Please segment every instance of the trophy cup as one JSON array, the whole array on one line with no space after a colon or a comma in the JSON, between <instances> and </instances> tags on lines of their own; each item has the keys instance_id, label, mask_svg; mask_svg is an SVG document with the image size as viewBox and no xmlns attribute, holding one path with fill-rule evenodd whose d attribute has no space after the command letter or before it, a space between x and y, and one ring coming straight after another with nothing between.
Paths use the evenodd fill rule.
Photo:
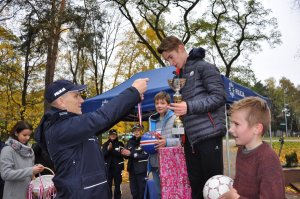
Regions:
<instances>
[{"instance_id":1,"label":"trophy cup","mask_svg":"<svg viewBox=\"0 0 300 199\"><path fill-rule=\"evenodd\" d=\"M184 78L178 78L176 77L172 79L168 79L168 83L171 89L172 88L175 92L174 96L173 94L174 103L180 103L182 100L182 96L179 91L180 91L183 86L185 85L186 79ZM184 129L183 124L179 116L176 116L173 126L172 130L172 134L184 134Z\"/></svg>"}]
</instances>

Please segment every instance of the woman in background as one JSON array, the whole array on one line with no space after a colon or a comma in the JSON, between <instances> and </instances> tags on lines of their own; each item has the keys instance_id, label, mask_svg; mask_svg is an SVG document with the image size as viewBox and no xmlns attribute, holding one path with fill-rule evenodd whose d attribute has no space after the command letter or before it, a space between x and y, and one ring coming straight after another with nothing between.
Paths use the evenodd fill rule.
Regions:
<instances>
[{"instance_id":1,"label":"woman in background","mask_svg":"<svg viewBox=\"0 0 300 199\"><path fill-rule=\"evenodd\" d=\"M29 184L31 180L32 176L43 171L45 166L41 165L34 165L34 153L31 146L28 142L33 129L31 125L25 121L20 121L15 124L11 131L9 139L5 142L6 146L2 149L0 157L0 170L2 178L5 182L3 194L3 198L8 199L25 199Z\"/></svg>"}]
</instances>

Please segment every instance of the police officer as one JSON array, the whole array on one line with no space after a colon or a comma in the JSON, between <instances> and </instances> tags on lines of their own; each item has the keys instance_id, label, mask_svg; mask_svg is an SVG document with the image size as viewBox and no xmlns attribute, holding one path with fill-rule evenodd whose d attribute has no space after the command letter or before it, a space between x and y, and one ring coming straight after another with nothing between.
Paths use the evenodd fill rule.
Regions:
<instances>
[{"instance_id":1,"label":"police officer","mask_svg":"<svg viewBox=\"0 0 300 199\"><path fill-rule=\"evenodd\" d=\"M134 135L128 142L127 149L122 149L121 153L129 158L127 168L129 175L130 186L131 192L133 199L143 199L146 182L147 174L147 169L148 155L140 146L141 135L143 130L143 127L138 124L134 126L132 130Z\"/></svg>"},{"instance_id":2,"label":"police officer","mask_svg":"<svg viewBox=\"0 0 300 199\"><path fill-rule=\"evenodd\" d=\"M124 170L124 160L123 156L120 151L124 148L124 144L118 140L118 137L117 132L115 129L111 129L110 131L109 129L109 138L103 145L102 150L104 155L105 161L106 167L107 165L108 177L108 183L112 193L112 182L114 182L115 189L114 190L114 199L120 199L121 197L121 192L122 174L122 170Z\"/></svg>"},{"instance_id":3,"label":"police officer","mask_svg":"<svg viewBox=\"0 0 300 199\"><path fill-rule=\"evenodd\" d=\"M130 111L142 98L142 94L146 91L148 78L135 80L132 86L123 91L116 97L109 101L109 103L93 112L82 114L81 106L84 101L79 93L87 87L84 85L76 85L69 81L65 80L58 80L49 85L45 93L45 98L51 106L50 110L45 113L35 133L35 138L41 147L45 147L48 151L55 168L56 173L53 179L54 185L57 191L56 199L99 199L97 198L107 199L111 198L111 193L108 185L104 160L103 155L100 149L96 135L110 128L130 112Z\"/></svg>"}]
</instances>

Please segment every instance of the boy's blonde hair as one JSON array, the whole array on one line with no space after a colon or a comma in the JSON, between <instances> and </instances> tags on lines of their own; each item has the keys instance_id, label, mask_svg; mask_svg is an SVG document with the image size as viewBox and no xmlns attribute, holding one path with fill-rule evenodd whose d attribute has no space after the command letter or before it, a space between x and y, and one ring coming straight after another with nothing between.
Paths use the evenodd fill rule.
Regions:
<instances>
[{"instance_id":1,"label":"boy's blonde hair","mask_svg":"<svg viewBox=\"0 0 300 199\"><path fill-rule=\"evenodd\" d=\"M166 51L166 52L174 50L178 50L179 45L183 45L183 42L181 40L174 36L168 36L164 38L161 42L161 43L157 49L157 51L161 54Z\"/></svg>"},{"instance_id":2,"label":"boy's blonde hair","mask_svg":"<svg viewBox=\"0 0 300 199\"><path fill-rule=\"evenodd\" d=\"M237 111L242 110L248 110L248 116L246 117L246 121L247 121L250 127L251 127L256 124L261 123L263 126L263 130L262 135L268 131L269 129L270 124L271 120L270 110L265 100L262 99L258 97L247 97L235 102L234 102L230 109L230 114L232 114Z\"/></svg>"},{"instance_id":3,"label":"boy's blonde hair","mask_svg":"<svg viewBox=\"0 0 300 199\"><path fill-rule=\"evenodd\" d=\"M155 95L154 99L155 103L157 100L166 100L167 104L170 104L171 99L170 95L166 92L165 91L161 91Z\"/></svg>"}]
</instances>

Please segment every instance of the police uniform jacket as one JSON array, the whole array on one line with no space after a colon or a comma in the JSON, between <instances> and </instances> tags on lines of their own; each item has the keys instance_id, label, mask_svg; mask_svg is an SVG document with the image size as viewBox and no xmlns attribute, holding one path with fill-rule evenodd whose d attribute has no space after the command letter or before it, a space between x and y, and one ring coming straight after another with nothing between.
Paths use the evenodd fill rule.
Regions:
<instances>
[{"instance_id":1,"label":"police uniform jacket","mask_svg":"<svg viewBox=\"0 0 300 199\"><path fill-rule=\"evenodd\" d=\"M147 171L148 156L150 156L140 147L140 143L141 137L137 138L134 136L128 141L128 145L127 147L131 152L131 154L129 158L127 168L128 172L131 172L135 174L139 174L146 173Z\"/></svg>"},{"instance_id":2,"label":"police uniform jacket","mask_svg":"<svg viewBox=\"0 0 300 199\"><path fill-rule=\"evenodd\" d=\"M120 152L121 148L119 147L124 147L124 144L118 140L118 138L114 139L116 140L109 140L103 144L102 150L104 155L106 167L109 168L112 166L113 166L119 169L120 170L124 170L124 158L122 154ZM112 143L112 149L108 151L108 147L109 143Z\"/></svg>"},{"instance_id":3,"label":"police uniform jacket","mask_svg":"<svg viewBox=\"0 0 300 199\"><path fill-rule=\"evenodd\" d=\"M35 134L35 138L42 146L46 145L56 171L53 181L57 191L56 199L100 199L98 198L106 199L111 198L110 190L107 181L107 177L103 155L99 146L96 134L109 129L123 117L127 115L131 109L140 101L140 94L136 88L130 87L124 91L117 97L113 99L108 103L95 111L80 115L57 109L52 107L43 117L41 122Z\"/></svg>"}]
</instances>

